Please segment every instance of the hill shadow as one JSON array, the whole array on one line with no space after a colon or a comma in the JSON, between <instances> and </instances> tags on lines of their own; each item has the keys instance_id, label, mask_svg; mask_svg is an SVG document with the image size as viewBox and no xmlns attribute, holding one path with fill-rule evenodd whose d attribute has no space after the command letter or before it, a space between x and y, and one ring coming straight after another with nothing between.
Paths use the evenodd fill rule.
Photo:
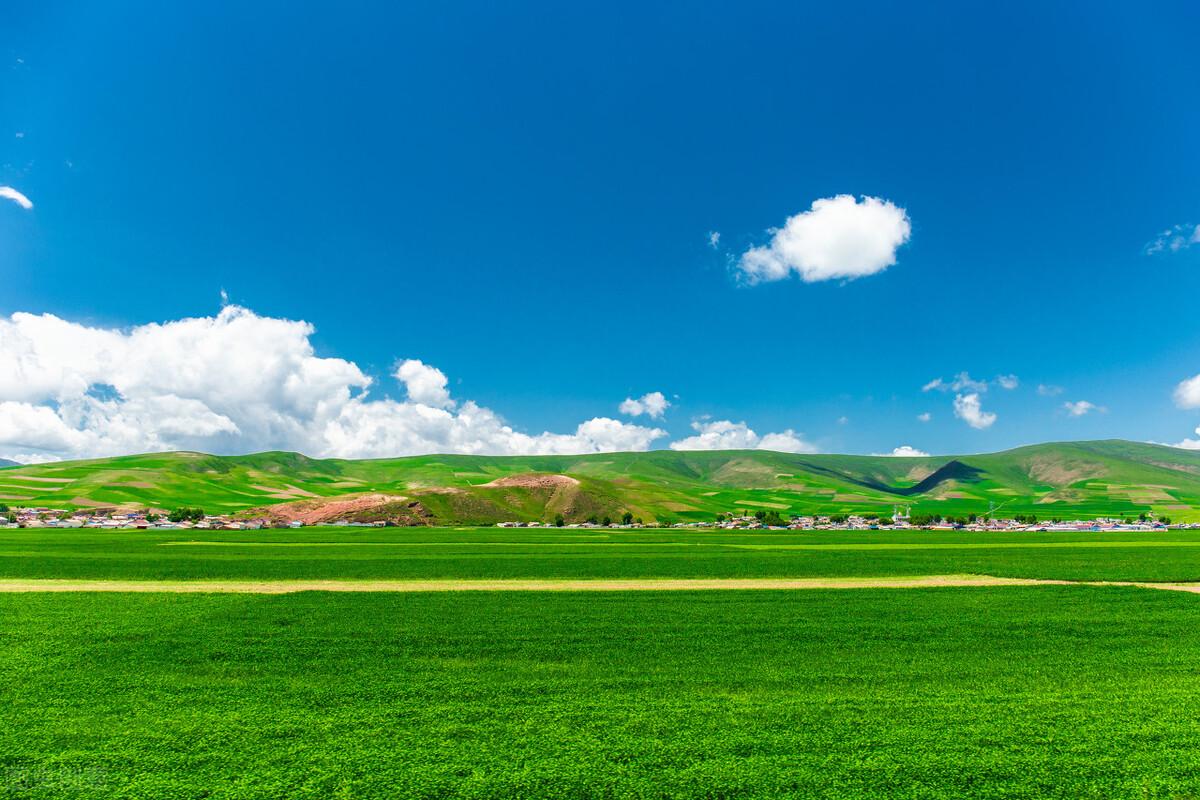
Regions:
<instances>
[{"instance_id":1,"label":"hill shadow","mask_svg":"<svg viewBox=\"0 0 1200 800\"><path fill-rule=\"evenodd\" d=\"M849 482L862 487L889 494L906 497L925 493L948 481L954 480L965 483L979 482L982 478L982 470L964 463L956 459L952 459L919 482L909 487L895 487L870 478L843 473L837 470L812 464L805 465L811 471Z\"/></svg>"}]
</instances>

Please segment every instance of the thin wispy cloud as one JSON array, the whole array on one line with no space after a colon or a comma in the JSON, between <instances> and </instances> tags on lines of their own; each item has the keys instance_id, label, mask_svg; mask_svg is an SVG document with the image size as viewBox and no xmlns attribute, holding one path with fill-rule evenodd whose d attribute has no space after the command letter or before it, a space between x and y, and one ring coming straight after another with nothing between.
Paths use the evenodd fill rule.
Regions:
<instances>
[{"instance_id":1,"label":"thin wispy cloud","mask_svg":"<svg viewBox=\"0 0 1200 800\"><path fill-rule=\"evenodd\" d=\"M719 231L710 231L707 235L708 246L715 250L719 248L719 246L721 235Z\"/></svg>"},{"instance_id":2,"label":"thin wispy cloud","mask_svg":"<svg viewBox=\"0 0 1200 800\"><path fill-rule=\"evenodd\" d=\"M1200 226L1189 223L1175 225L1163 231L1145 246L1145 252L1149 255L1164 253L1175 253L1200 243Z\"/></svg>"},{"instance_id":3,"label":"thin wispy cloud","mask_svg":"<svg viewBox=\"0 0 1200 800\"><path fill-rule=\"evenodd\" d=\"M917 420L923 423L927 423L931 421L933 415L929 412L924 412L917 415Z\"/></svg>"},{"instance_id":4,"label":"thin wispy cloud","mask_svg":"<svg viewBox=\"0 0 1200 800\"><path fill-rule=\"evenodd\" d=\"M1046 397L1054 397L1063 393L1064 389L1063 387L1055 385L1039 384L1037 388L1038 395Z\"/></svg>"},{"instance_id":5,"label":"thin wispy cloud","mask_svg":"<svg viewBox=\"0 0 1200 800\"><path fill-rule=\"evenodd\" d=\"M958 392L986 392L989 387L988 382L973 379L968 372L959 372L952 380L947 381L939 377L927 382L922 388L922 392L938 391L947 392L951 391ZM1002 380L1010 380L1014 382L1012 386L1007 386L1003 388L1016 388L1016 376L1005 376Z\"/></svg>"},{"instance_id":6,"label":"thin wispy cloud","mask_svg":"<svg viewBox=\"0 0 1200 800\"><path fill-rule=\"evenodd\" d=\"M25 195L11 186L0 186L0 198L8 199L16 203L24 209L29 210L33 208L33 202Z\"/></svg>"}]
</instances>

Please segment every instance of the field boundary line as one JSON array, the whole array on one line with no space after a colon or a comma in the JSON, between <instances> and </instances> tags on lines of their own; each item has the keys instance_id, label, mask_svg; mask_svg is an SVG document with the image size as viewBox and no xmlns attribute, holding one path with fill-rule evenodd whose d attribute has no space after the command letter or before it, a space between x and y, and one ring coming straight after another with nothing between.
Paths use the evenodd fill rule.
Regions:
<instances>
[{"instance_id":1,"label":"field boundary line","mask_svg":"<svg viewBox=\"0 0 1200 800\"><path fill-rule=\"evenodd\" d=\"M0 593L66 593L89 592L126 593L181 593L286 594L310 591L347 593L352 592L408 593L427 592L511 591L532 592L618 592L641 591L804 590L897 589L1060 585L1128 586L1200 593L1200 584L1117 581L1078 581L961 574L867 578L804 578L594 579L396 580L285 580L266 581L50 579L0 579Z\"/></svg>"}]
</instances>

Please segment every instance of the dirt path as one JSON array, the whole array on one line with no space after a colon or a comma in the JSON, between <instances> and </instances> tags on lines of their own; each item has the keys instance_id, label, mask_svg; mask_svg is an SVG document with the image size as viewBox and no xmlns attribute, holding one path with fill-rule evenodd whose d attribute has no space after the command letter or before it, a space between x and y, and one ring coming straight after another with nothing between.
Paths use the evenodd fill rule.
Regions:
<instances>
[{"instance_id":1,"label":"dirt path","mask_svg":"<svg viewBox=\"0 0 1200 800\"><path fill-rule=\"evenodd\" d=\"M552 580L524 579L395 581L381 580L184 581L64 580L34 580L0 579L0 593L57 592L213 593L280 594L309 591L349 592L535 591L573 591L793 590L886 588L981 587L1052 585L1133 586L1200 593L1200 584L1120 582L1006 578L982 575L936 575L928 576L884 578L724 579L630 579Z\"/></svg>"}]
</instances>

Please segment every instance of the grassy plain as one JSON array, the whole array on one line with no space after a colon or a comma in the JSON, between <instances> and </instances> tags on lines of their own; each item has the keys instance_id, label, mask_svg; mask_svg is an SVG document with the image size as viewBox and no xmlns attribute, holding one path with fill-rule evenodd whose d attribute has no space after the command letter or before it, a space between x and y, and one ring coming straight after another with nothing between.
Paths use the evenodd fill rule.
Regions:
<instances>
[{"instance_id":1,"label":"grassy plain","mask_svg":"<svg viewBox=\"0 0 1200 800\"><path fill-rule=\"evenodd\" d=\"M1024 587L997 589L860 590L849 592L550 593L236 596L126 595L0 595L0 699L5 709L0 748L0 796L181 798L420 797L1097 797L1189 797L1200 793L1200 608L1194 596L1125 588Z\"/></svg>"},{"instance_id":2,"label":"grassy plain","mask_svg":"<svg viewBox=\"0 0 1200 800\"><path fill-rule=\"evenodd\" d=\"M639 532L477 528L446 529L406 528L376 529L311 528L294 531L102 531L0 530L0 578L60 578L158 580L427 579L559 578L745 578L917 576L972 573L1007 577L1081 580L1200 581L1200 531L987 534L920 531L907 533L843 532L838 533L658 531Z\"/></svg>"},{"instance_id":3,"label":"grassy plain","mask_svg":"<svg viewBox=\"0 0 1200 800\"><path fill-rule=\"evenodd\" d=\"M304 593L281 595L82 593L0 595L0 798L530 798L857 797L920 798L1180 798L1200 795L1200 596L1130 587L1047 586L779 591ZM757 533L324 528L267 532L0 531L0 578L243 579L757 577L907 576L962 573L1101 580L1200 581L1200 535L1183 532L1133 534Z\"/></svg>"}]
</instances>

